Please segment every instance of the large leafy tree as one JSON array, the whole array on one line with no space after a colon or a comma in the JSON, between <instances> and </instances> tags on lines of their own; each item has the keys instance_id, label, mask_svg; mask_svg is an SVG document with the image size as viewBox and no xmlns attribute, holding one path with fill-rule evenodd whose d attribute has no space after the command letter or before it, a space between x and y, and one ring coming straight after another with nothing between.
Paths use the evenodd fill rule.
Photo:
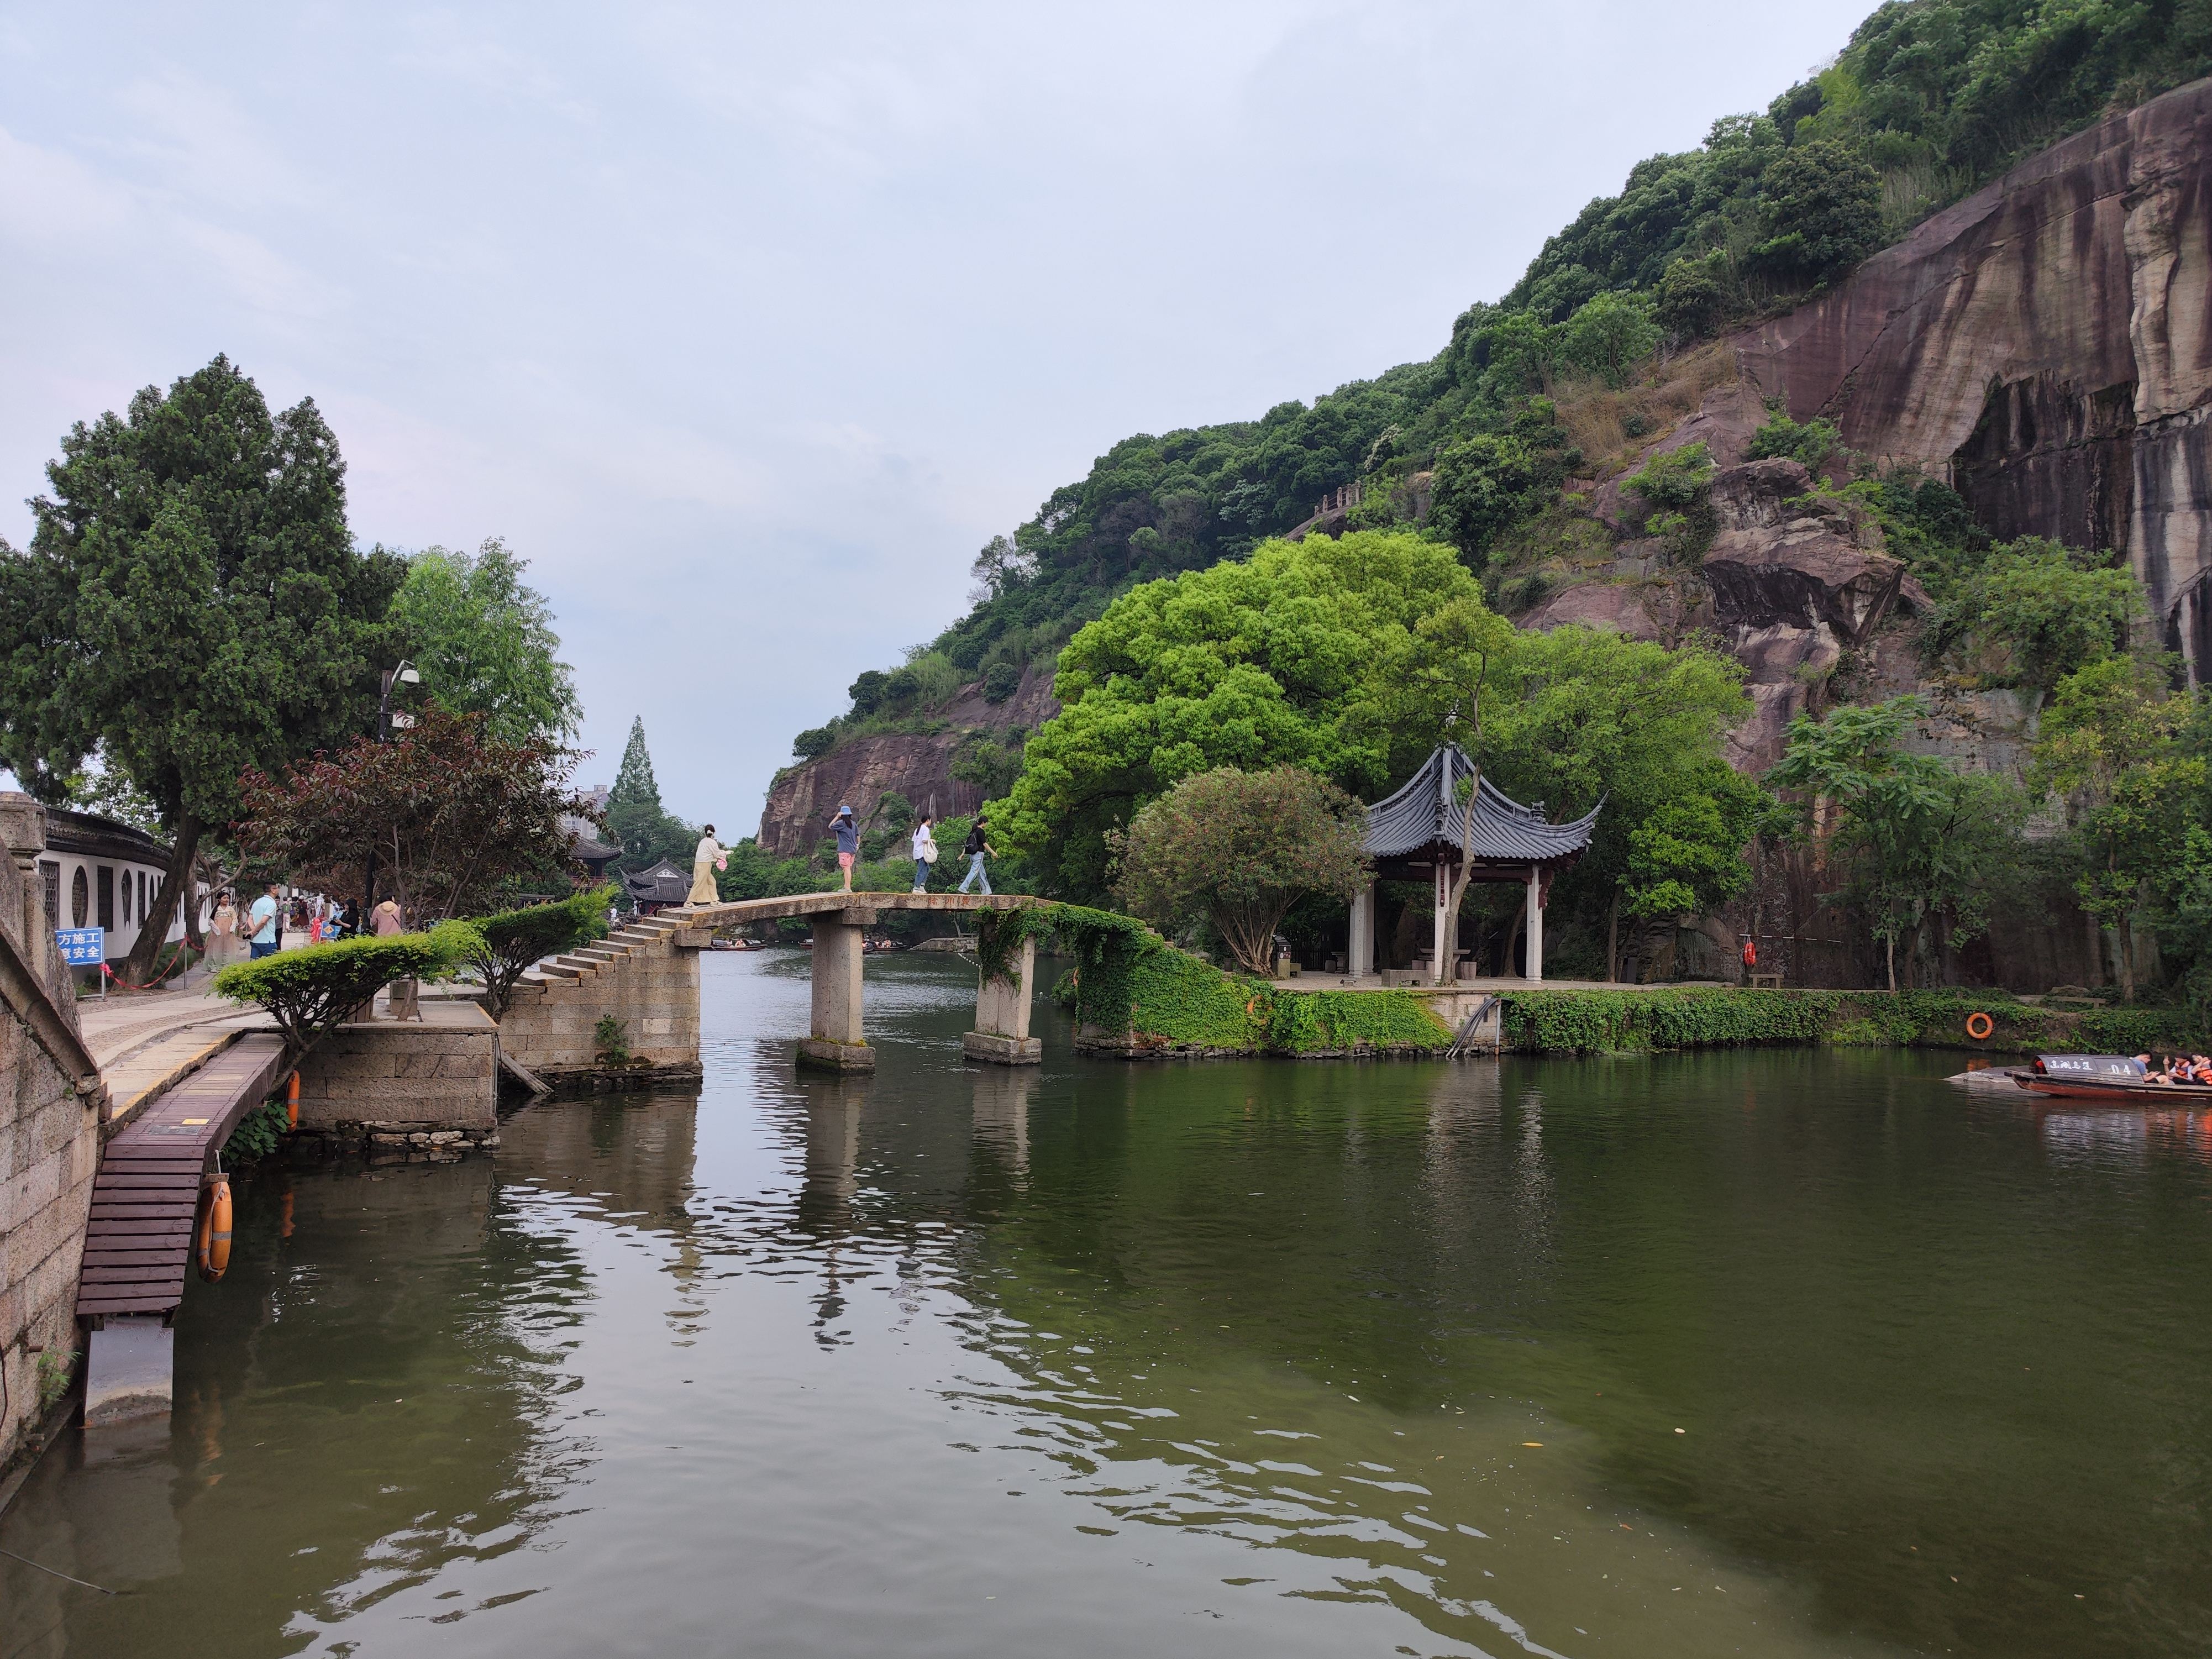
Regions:
<instances>
[{"instance_id":1,"label":"large leafy tree","mask_svg":"<svg viewBox=\"0 0 2212 1659\"><path fill-rule=\"evenodd\" d=\"M1589 850L1570 878L1575 888L1601 908L1607 941L1607 977L1619 957L1619 919L1707 908L1734 896L1749 878L1742 853L1759 822L1764 797L1726 767L1722 756L1725 734L1751 713L1740 664L1718 652L1696 646L1674 649L1601 629L1573 626L1519 637L1510 664L1514 695L1496 700L1485 747L1494 781L1522 800L1541 800L1554 820L1577 817L1604 803Z\"/></svg>"},{"instance_id":2,"label":"large leafy tree","mask_svg":"<svg viewBox=\"0 0 2212 1659\"><path fill-rule=\"evenodd\" d=\"M2075 888L2084 911L2115 932L2124 997L2131 1000L2136 989L2139 930L2143 920L2157 916L2185 890L2200 889L2211 776L2204 757L2183 740L2192 710L2190 700L2172 695L2154 670L2130 657L2114 656L2091 662L2061 681L2045 719L2035 753L2034 780L2067 801L2081 859Z\"/></svg>"},{"instance_id":3,"label":"large leafy tree","mask_svg":"<svg viewBox=\"0 0 2212 1659\"><path fill-rule=\"evenodd\" d=\"M222 356L169 388L141 390L126 412L73 427L47 471L52 493L32 501L36 527L27 552L0 546L0 757L35 794L57 800L92 753L151 800L175 844L169 871L125 971L144 979L188 884L203 836L239 816L239 778L250 769L270 769L362 730L373 707L387 607L404 571L397 557L357 552L346 525L343 464L336 441L311 400L273 416L253 381Z\"/></svg>"},{"instance_id":4,"label":"large leafy tree","mask_svg":"<svg viewBox=\"0 0 2212 1659\"><path fill-rule=\"evenodd\" d=\"M1992 895L2007 878L2023 806L2017 790L2000 778L1956 772L1938 757L1905 748L1914 724L1930 712L1924 698L1907 695L1876 705L1838 707L1822 721L1802 714L1791 722L1785 756L1767 775L1769 784L1804 793L1809 826L1848 878L1838 896L1858 908L1883 950L1890 990L1897 990L1896 946L1907 940L1915 957L1924 954L1929 927L1939 915L1950 919L1954 940L1970 940L1986 927Z\"/></svg>"},{"instance_id":5,"label":"large leafy tree","mask_svg":"<svg viewBox=\"0 0 2212 1659\"><path fill-rule=\"evenodd\" d=\"M433 546L414 556L390 611L398 644L421 672L423 692L451 712L483 714L490 736L512 742L535 735L560 739L574 737L580 727L581 708L570 666L557 659L560 644L547 599L521 580L529 565L494 538L472 554Z\"/></svg>"},{"instance_id":6,"label":"large leafy tree","mask_svg":"<svg viewBox=\"0 0 2212 1659\"><path fill-rule=\"evenodd\" d=\"M566 785L578 756L541 736L508 742L490 735L483 714L451 714L432 704L416 725L385 744L365 738L271 775L253 770L246 776L238 840L250 860L336 890L356 890L364 884L367 859L376 856L408 921L417 927L435 919L483 915L523 884L567 890L581 871L572 860L564 817L587 810Z\"/></svg>"},{"instance_id":7,"label":"large leafy tree","mask_svg":"<svg viewBox=\"0 0 2212 1659\"><path fill-rule=\"evenodd\" d=\"M1256 771L1286 763L1304 767L1358 794L1372 793L1407 760L1395 751L1429 737L1401 720L1410 672L1423 651L1418 624L1455 602L1481 610L1480 590L1449 547L1405 534L1376 532L1262 545L1249 560L1133 588L1076 636L1060 656L1056 688L1063 710L1027 742L1022 772L1006 799L988 807L996 844L1028 856L1048 890L1091 900L1106 894L1105 836L1182 779L1226 765Z\"/></svg>"},{"instance_id":8,"label":"large leafy tree","mask_svg":"<svg viewBox=\"0 0 2212 1659\"><path fill-rule=\"evenodd\" d=\"M1109 838L1119 861L1114 890L1136 915L1171 927L1203 916L1219 934L1240 966L1272 978L1274 936L1292 902L1310 893L1347 900L1365 875L1364 814L1356 801L1327 781L1297 767L1283 766L1253 774L1226 767L1186 778L1138 813L1128 827Z\"/></svg>"}]
</instances>

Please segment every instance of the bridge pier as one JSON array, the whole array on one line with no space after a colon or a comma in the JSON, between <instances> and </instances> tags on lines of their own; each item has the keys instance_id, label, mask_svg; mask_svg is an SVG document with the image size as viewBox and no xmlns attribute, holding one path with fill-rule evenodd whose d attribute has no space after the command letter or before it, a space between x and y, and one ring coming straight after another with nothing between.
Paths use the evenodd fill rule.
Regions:
<instances>
[{"instance_id":1,"label":"bridge pier","mask_svg":"<svg viewBox=\"0 0 2212 1659\"><path fill-rule=\"evenodd\" d=\"M1029 1034L1036 949L1035 937L1024 937L1017 957L1009 964L1016 975L1012 982L996 976L979 984L975 1030L963 1036L963 1054L971 1060L1008 1066L1035 1065L1042 1062L1042 1042Z\"/></svg>"},{"instance_id":2,"label":"bridge pier","mask_svg":"<svg viewBox=\"0 0 2212 1659\"><path fill-rule=\"evenodd\" d=\"M817 914L811 918L813 945L811 965L811 1035L798 1045L799 1064L839 1072L872 1072L876 1056L862 1034L864 928L877 919L873 910L850 909Z\"/></svg>"}]
</instances>

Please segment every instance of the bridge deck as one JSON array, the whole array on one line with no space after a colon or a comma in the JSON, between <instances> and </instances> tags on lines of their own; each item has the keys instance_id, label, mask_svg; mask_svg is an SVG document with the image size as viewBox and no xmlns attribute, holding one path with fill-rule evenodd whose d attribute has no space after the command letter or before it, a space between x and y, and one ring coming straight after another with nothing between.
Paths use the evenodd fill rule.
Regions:
<instances>
[{"instance_id":1,"label":"bridge deck","mask_svg":"<svg viewBox=\"0 0 2212 1659\"><path fill-rule=\"evenodd\" d=\"M890 910L951 912L1005 911L1045 905L1052 902L1028 895L842 891L839 890L666 908L659 913L660 917L694 927L719 927L751 921L855 911L879 913Z\"/></svg>"},{"instance_id":2,"label":"bridge deck","mask_svg":"<svg viewBox=\"0 0 2212 1659\"><path fill-rule=\"evenodd\" d=\"M283 1040L273 1034L250 1031L161 1096L105 1146L94 1186L76 1311L80 1315L171 1312L181 1301L202 1173L244 1115L264 1098L284 1073Z\"/></svg>"}]
</instances>

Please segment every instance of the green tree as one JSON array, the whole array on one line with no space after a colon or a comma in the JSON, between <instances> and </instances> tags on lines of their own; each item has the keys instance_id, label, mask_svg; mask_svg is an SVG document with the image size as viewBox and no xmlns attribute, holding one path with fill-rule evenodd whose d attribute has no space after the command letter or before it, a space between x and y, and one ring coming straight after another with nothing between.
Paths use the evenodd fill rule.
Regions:
<instances>
[{"instance_id":1,"label":"green tree","mask_svg":"<svg viewBox=\"0 0 2212 1659\"><path fill-rule=\"evenodd\" d=\"M1502 537L1545 510L1558 496L1560 486L1583 460L1580 451L1571 447L1548 398L1529 398L1505 431L1475 435L1439 451L1434 467L1431 521L1449 537L1479 571L1486 562L1489 550Z\"/></svg>"},{"instance_id":2,"label":"green tree","mask_svg":"<svg viewBox=\"0 0 2212 1659\"><path fill-rule=\"evenodd\" d=\"M1849 874L1841 896L1858 906L1884 951L1890 990L1897 990L1896 945L1909 939L1915 957L1925 955L1928 930L1938 915L1949 918L1954 941L1968 941L1985 928L1991 898L2016 856L2017 830L2024 811L2017 791L1999 778L1955 772L1937 757L1903 748L1914 723L1929 713L1925 699L1906 695L1877 705L1839 707L1821 721L1802 714L1791 721L1784 757L1766 776L1769 785L1806 793L1808 819L1823 799L1835 809L1827 850Z\"/></svg>"},{"instance_id":3,"label":"green tree","mask_svg":"<svg viewBox=\"0 0 2212 1659\"><path fill-rule=\"evenodd\" d=\"M1993 550L1942 610L1939 635L1947 642L1967 639L1993 649L2001 662L1995 678L2050 690L2079 669L2122 651L2141 607L2140 589L2131 570L2109 556L2076 553L2044 538L2030 538Z\"/></svg>"},{"instance_id":4,"label":"green tree","mask_svg":"<svg viewBox=\"0 0 2212 1659\"><path fill-rule=\"evenodd\" d=\"M1080 632L1060 655L1055 687L1062 711L1028 740L1022 772L1006 798L988 808L997 844L1028 857L1044 890L1091 901L1105 894L1104 836L1182 778L1226 765L1255 771L1284 764L1301 765L1358 794L1379 789L1393 774L1394 747L1419 735L1397 725L1420 619L1458 600L1480 609L1480 589L1449 548L1405 532L1366 532L1261 545L1250 559L1132 588Z\"/></svg>"},{"instance_id":5,"label":"green tree","mask_svg":"<svg viewBox=\"0 0 2212 1659\"><path fill-rule=\"evenodd\" d=\"M1737 301L1734 288L1726 273L1724 257L1717 253L1702 258L1680 257L1666 266L1656 288L1654 316L1662 328L1682 340L1703 339L1717 331Z\"/></svg>"},{"instance_id":6,"label":"green tree","mask_svg":"<svg viewBox=\"0 0 2212 1659\"><path fill-rule=\"evenodd\" d=\"M2208 799L2208 761L2180 741L2192 711L2189 700L2172 695L2154 667L2124 656L2109 656L2090 662L2060 681L2042 723L2034 759L2033 781L2067 801L2081 852L2075 890L2085 912L2116 933L2124 999L2133 1000L2136 991L2141 924L2185 893L2202 890Z\"/></svg>"},{"instance_id":7,"label":"green tree","mask_svg":"<svg viewBox=\"0 0 2212 1659\"><path fill-rule=\"evenodd\" d=\"M1109 848L1117 864L1115 892L1135 914L1171 929L1203 915L1228 945L1237 963L1249 972L1273 978L1275 935L1292 903L1307 894L1347 901L1366 872L1364 810L1342 790L1304 769L1286 765L1253 774L1226 767L1186 778L1139 811L1125 830L1109 832Z\"/></svg>"},{"instance_id":8,"label":"green tree","mask_svg":"<svg viewBox=\"0 0 2212 1659\"><path fill-rule=\"evenodd\" d=\"M1815 140L1790 148L1767 167L1760 186L1759 210L1770 238L1754 252L1759 265L1784 277L1819 283L1844 273L1883 244L1881 178L1856 148L1834 140Z\"/></svg>"},{"instance_id":9,"label":"green tree","mask_svg":"<svg viewBox=\"0 0 2212 1659\"><path fill-rule=\"evenodd\" d=\"M451 712L483 714L490 735L508 741L538 734L557 739L572 737L581 728L581 709L570 667L557 659L560 641L551 626L551 609L544 597L521 580L529 565L494 538L472 555L433 546L413 556L390 611L402 648L421 672L422 691Z\"/></svg>"},{"instance_id":10,"label":"green tree","mask_svg":"<svg viewBox=\"0 0 2212 1659\"><path fill-rule=\"evenodd\" d=\"M615 782L610 791L605 815L608 827L624 849L612 868L623 874L643 870L665 859L682 868L689 868L698 832L667 811L662 805L641 716L635 718Z\"/></svg>"},{"instance_id":11,"label":"green tree","mask_svg":"<svg viewBox=\"0 0 2212 1659\"><path fill-rule=\"evenodd\" d=\"M1743 852L1759 820L1761 793L1736 777L1722 759L1725 735L1752 713L1740 663L1701 645L1675 650L1600 629L1571 626L1520 637L1510 665L1513 695L1497 700L1486 746L1494 781L1521 800L1542 800L1555 820L1577 817L1603 803L1589 850L1568 879L1597 907L1607 939L1607 978L1617 971L1620 913L1641 915L1717 904L1740 890Z\"/></svg>"},{"instance_id":12,"label":"green tree","mask_svg":"<svg viewBox=\"0 0 2212 1659\"><path fill-rule=\"evenodd\" d=\"M385 614L404 572L397 557L357 552L345 522L344 470L337 442L311 400L272 416L255 383L222 356L163 392L149 386L133 397L127 413L73 427L47 471L52 494L33 500L35 529L27 553L0 546L0 757L33 793L56 800L91 753L153 801L174 845L170 867L125 973L147 979L206 833L238 817L242 774L271 769L362 731L374 706L376 668L389 660Z\"/></svg>"},{"instance_id":13,"label":"green tree","mask_svg":"<svg viewBox=\"0 0 2212 1659\"><path fill-rule=\"evenodd\" d=\"M1650 298L1632 291L1611 290L1596 295L1575 312L1564 326L1560 349L1567 361L1586 372L1598 375L1610 388L1626 387L1637 368L1655 354L1663 337Z\"/></svg>"}]
</instances>

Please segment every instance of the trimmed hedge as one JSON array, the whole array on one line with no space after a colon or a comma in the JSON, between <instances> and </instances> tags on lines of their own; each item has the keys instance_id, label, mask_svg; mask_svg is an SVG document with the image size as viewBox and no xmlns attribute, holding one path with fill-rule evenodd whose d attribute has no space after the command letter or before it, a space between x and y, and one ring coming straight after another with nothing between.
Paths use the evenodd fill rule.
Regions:
<instances>
[{"instance_id":1,"label":"trimmed hedge","mask_svg":"<svg viewBox=\"0 0 2212 1659\"><path fill-rule=\"evenodd\" d=\"M482 942L475 928L467 922L447 921L426 933L352 939L301 948L226 967L216 975L212 987L219 995L240 1003L257 1003L270 1013L285 1036L290 1057L295 1063L386 982L449 972Z\"/></svg>"},{"instance_id":2,"label":"trimmed hedge","mask_svg":"<svg viewBox=\"0 0 2212 1659\"><path fill-rule=\"evenodd\" d=\"M462 959L477 969L485 986L488 1011L496 1020L508 1009L514 987L525 971L544 957L569 951L607 935L607 910L618 890L611 884L574 894L569 899L498 913L473 921L477 936L465 951Z\"/></svg>"},{"instance_id":3,"label":"trimmed hedge","mask_svg":"<svg viewBox=\"0 0 2212 1659\"><path fill-rule=\"evenodd\" d=\"M1849 1045L1948 1047L2008 1053L2057 1052L2132 1053L2203 1048L2208 1038L2184 1010L2119 1008L2080 1013L2022 1004L2004 993L1954 989L1913 991L1754 991L1714 987L1707 989L1511 992L1503 994L1505 1045L1518 1052L1553 1054L1819 1042ZM1966 1020L1976 1012L1988 1014L1995 1028L1988 1039L1977 1041L1966 1033Z\"/></svg>"}]
</instances>

